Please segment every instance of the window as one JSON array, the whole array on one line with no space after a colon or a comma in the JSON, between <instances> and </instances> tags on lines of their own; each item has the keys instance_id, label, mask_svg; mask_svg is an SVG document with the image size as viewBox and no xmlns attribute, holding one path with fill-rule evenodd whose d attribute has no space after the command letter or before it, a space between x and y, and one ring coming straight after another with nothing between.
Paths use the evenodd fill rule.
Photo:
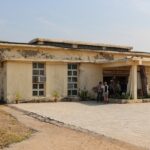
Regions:
<instances>
[{"instance_id":1,"label":"window","mask_svg":"<svg viewBox=\"0 0 150 150\"><path fill-rule=\"evenodd\" d=\"M78 85L77 87L78 83L78 64L68 64L68 96L77 96L78 94Z\"/></svg>"},{"instance_id":2,"label":"window","mask_svg":"<svg viewBox=\"0 0 150 150\"><path fill-rule=\"evenodd\" d=\"M44 96L45 94L45 83L46 79L45 74L45 64L43 63L33 63L33 69L32 84L32 95L35 96Z\"/></svg>"}]
</instances>

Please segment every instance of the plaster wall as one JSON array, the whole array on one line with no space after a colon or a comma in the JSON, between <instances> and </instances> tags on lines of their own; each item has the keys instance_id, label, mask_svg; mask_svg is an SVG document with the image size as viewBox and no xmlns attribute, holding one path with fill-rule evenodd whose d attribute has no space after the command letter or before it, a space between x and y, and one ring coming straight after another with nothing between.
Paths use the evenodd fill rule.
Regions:
<instances>
[{"instance_id":1,"label":"plaster wall","mask_svg":"<svg viewBox=\"0 0 150 150\"><path fill-rule=\"evenodd\" d=\"M87 90L91 97L95 97L95 93L92 90L92 88L98 85L99 81L103 81L103 72L101 66L96 64L80 64L79 69L79 89L80 91L85 89Z\"/></svg>"},{"instance_id":2,"label":"plaster wall","mask_svg":"<svg viewBox=\"0 0 150 150\"><path fill-rule=\"evenodd\" d=\"M65 63L48 63L47 61L46 66L46 97L52 99L53 99L53 96L55 92L57 92L59 96L60 99L67 96L67 64Z\"/></svg>"},{"instance_id":3,"label":"plaster wall","mask_svg":"<svg viewBox=\"0 0 150 150\"><path fill-rule=\"evenodd\" d=\"M86 62L95 63L108 60L113 60L117 58L122 58L127 56L119 54L121 55L116 54L116 55L110 53L106 53L101 51L100 52L90 51L83 51L67 49L61 49L57 48L53 49L54 48L48 49L40 49L40 47L35 49L31 49L23 47L22 48L18 48L12 47L14 48L0 48L0 59L3 60L13 60L32 61L36 60L40 61L61 62Z\"/></svg>"},{"instance_id":4,"label":"plaster wall","mask_svg":"<svg viewBox=\"0 0 150 150\"><path fill-rule=\"evenodd\" d=\"M0 76L0 82L3 83L0 87L0 89L5 89L4 92L4 98L10 102L14 100L17 93L18 93L22 99L29 99L27 100L34 99L42 97L32 97L32 62L36 61L37 62L45 62L46 66L46 80L45 89L46 93L44 98L51 99L53 98L53 94L56 90L61 98L67 96L67 63L79 63L79 72L78 87L80 91L86 88L91 96L94 98L95 94L92 90L93 87L97 85L100 80L103 80L103 70L100 64L97 64L97 62L102 61L124 58L127 56L122 54L124 53L114 55L110 53L86 51L82 51L67 49L68 50L56 49L40 49L40 47L32 49L26 48L16 48L12 48L2 49L0 55L2 60L8 60L4 67L5 69L0 70L2 73ZM150 69L147 69L148 74L150 75ZM150 80L148 77L148 79L150 85ZM3 84L3 88L2 87Z\"/></svg>"},{"instance_id":5,"label":"plaster wall","mask_svg":"<svg viewBox=\"0 0 150 150\"><path fill-rule=\"evenodd\" d=\"M8 103L13 101L16 97L16 95L19 95L20 99L31 99L32 97L32 63L30 62L7 62L7 96L6 98Z\"/></svg>"},{"instance_id":6,"label":"plaster wall","mask_svg":"<svg viewBox=\"0 0 150 150\"><path fill-rule=\"evenodd\" d=\"M57 91L60 99L66 97L67 95L67 82L68 84L67 77L67 63L52 63L46 62L46 67L45 65L46 73L46 78L45 89L46 93L44 97L33 97L32 94L32 62L14 62L10 61L8 62L7 63L7 88L5 87L6 94L5 99L6 99L8 103L10 103L14 101L17 94L19 94L21 100L29 100L45 98L48 99L53 99L53 94L56 90ZM99 81L102 81L103 77L102 73L102 69L100 65L92 64L86 64L82 63L84 64L79 64L78 85L78 89L82 91L85 87L88 91L90 95L91 96L95 96L95 94L92 90L93 87L97 85Z\"/></svg>"},{"instance_id":7,"label":"plaster wall","mask_svg":"<svg viewBox=\"0 0 150 150\"><path fill-rule=\"evenodd\" d=\"M7 67L7 64L5 63L1 63L0 66L0 99L2 102L5 98L7 94L6 92L7 90L7 79L6 81L7 77L6 71Z\"/></svg>"},{"instance_id":8,"label":"plaster wall","mask_svg":"<svg viewBox=\"0 0 150 150\"><path fill-rule=\"evenodd\" d=\"M147 85L148 94L150 94L150 67L146 66L145 68L147 77L147 79L148 87Z\"/></svg>"}]
</instances>

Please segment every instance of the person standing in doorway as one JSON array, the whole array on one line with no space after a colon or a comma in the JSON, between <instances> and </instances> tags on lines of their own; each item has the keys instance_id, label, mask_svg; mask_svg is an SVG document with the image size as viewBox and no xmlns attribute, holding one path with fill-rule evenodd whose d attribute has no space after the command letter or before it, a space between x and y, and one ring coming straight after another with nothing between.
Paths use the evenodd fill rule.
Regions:
<instances>
[{"instance_id":1,"label":"person standing in doorway","mask_svg":"<svg viewBox=\"0 0 150 150\"><path fill-rule=\"evenodd\" d=\"M111 98L114 97L114 81L112 80L110 80L109 89L109 95Z\"/></svg>"},{"instance_id":2,"label":"person standing in doorway","mask_svg":"<svg viewBox=\"0 0 150 150\"><path fill-rule=\"evenodd\" d=\"M108 98L109 90L108 91L109 88L106 81L105 83L104 81L104 93L103 91L104 98L104 102L108 103L109 102Z\"/></svg>"},{"instance_id":3,"label":"person standing in doorway","mask_svg":"<svg viewBox=\"0 0 150 150\"><path fill-rule=\"evenodd\" d=\"M98 86L97 87L97 102L102 101L103 101L103 86L102 82L99 82Z\"/></svg>"}]
</instances>

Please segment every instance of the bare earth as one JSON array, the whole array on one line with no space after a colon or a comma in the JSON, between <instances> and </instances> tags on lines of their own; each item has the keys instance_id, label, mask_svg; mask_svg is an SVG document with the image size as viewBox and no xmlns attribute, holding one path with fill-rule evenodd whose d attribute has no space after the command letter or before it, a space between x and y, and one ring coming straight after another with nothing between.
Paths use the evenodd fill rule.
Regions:
<instances>
[{"instance_id":1,"label":"bare earth","mask_svg":"<svg viewBox=\"0 0 150 150\"><path fill-rule=\"evenodd\" d=\"M90 134L77 131L62 127L57 126L39 121L33 118L29 117L22 113L13 109L4 106L3 110L4 110L16 117L20 122L24 124L28 127L33 129L37 131L28 139L19 143L11 145L10 147L5 149L6 150L142 150L142 148L139 148L129 144L119 141L104 137L104 136Z\"/></svg>"},{"instance_id":2,"label":"bare earth","mask_svg":"<svg viewBox=\"0 0 150 150\"><path fill-rule=\"evenodd\" d=\"M31 128L28 128L18 121L14 117L2 110L2 106L0 106L0 148L3 148L8 146L9 145L13 143L20 142L28 138L33 132L34 131L29 129Z\"/></svg>"}]
</instances>

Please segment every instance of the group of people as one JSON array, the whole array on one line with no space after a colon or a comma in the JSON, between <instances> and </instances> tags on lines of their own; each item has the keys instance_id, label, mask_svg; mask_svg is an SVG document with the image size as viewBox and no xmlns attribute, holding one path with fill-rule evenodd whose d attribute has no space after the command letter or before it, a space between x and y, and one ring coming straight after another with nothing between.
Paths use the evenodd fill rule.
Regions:
<instances>
[{"instance_id":1,"label":"group of people","mask_svg":"<svg viewBox=\"0 0 150 150\"><path fill-rule=\"evenodd\" d=\"M109 85L108 87L107 82L104 82L104 84L101 82L100 81L97 87L97 102L101 101L102 102L103 101L107 103L109 102L108 98L109 90Z\"/></svg>"},{"instance_id":2,"label":"group of people","mask_svg":"<svg viewBox=\"0 0 150 150\"><path fill-rule=\"evenodd\" d=\"M126 93L127 88L127 84L124 82L123 81L121 82L113 80L110 80L109 86L106 81L105 83L104 81L104 84L101 82L100 81L96 88L97 90L97 102L101 101L102 103L102 101L108 103L109 101L108 97L109 97L113 98L119 96L117 95L122 95L122 93Z\"/></svg>"},{"instance_id":3,"label":"group of people","mask_svg":"<svg viewBox=\"0 0 150 150\"><path fill-rule=\"evenodd\" d=\"M126 81L123 80L121 81L110 80L109 89L109 96L113 98L114 96L117 97L119 95L123 95L121 94L126 93L127 89L127 85Z\"/></svg>"}]
</instances>

